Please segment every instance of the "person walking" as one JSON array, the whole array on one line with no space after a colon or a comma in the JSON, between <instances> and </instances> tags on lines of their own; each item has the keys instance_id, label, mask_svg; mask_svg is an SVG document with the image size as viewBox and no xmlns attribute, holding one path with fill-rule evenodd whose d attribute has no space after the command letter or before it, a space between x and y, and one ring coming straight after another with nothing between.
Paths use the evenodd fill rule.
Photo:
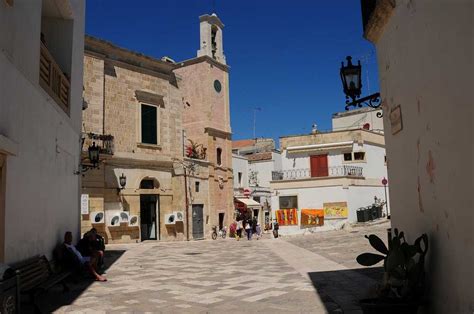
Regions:
<instances>
[{"instance_id":1,"label":"person walking","mask_svg":"<svg viewBox=\"0 0 474 314\"><path fill-rule=\"evenodd\" d=\"M278 238L279 234L278 236L279 225L277 220L276 219L274 223L273 232L274 238Z\"/></svg>"},{"instance_id":2,"label":"person walking","mask_svg":"<svg viewBox=\"0 0 474 314\"><path fill-rule=\"evenodd\" d=\"M242 228L243 230L242 220L238 220L237 223L236 232L237 230L237 234L236 238L238 242L242 236Z\"/></svg>"},{"instance_id":3,"label":"person walking","mask_svg":"<svg viewBox=\"0 0 474 314\"><path fill-rule=\"evenodd\" d=\"M261 227L259 223L257 223L256 228L257 239L258 241L261 236L261 231L262 233Z\"/></svg>"},{"instance_id":4,"label":"person walking","mask_svg":"<svg viewBox=\"0 0 474 314\"><path fill-rule=\"evenodd\" d=\"M246 230L248 240L251 240L252 234L252 229L251 227L250 222L251 221L247 220L245 226L245 232Z\"/></svg>"}]
</instances>

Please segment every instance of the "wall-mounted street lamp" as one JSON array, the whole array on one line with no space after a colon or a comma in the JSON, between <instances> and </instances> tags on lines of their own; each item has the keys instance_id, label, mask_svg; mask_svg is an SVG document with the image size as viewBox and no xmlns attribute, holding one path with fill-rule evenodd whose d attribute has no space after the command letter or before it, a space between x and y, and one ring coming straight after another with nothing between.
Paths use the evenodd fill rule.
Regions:
<instances>
[{"instance_id":1,"label":"wall-mounted street lamp","mask_svg":"<svg viewBox=\"0 0 474 314\"><path fill-rule=\"evenodd\" d=\"M119 178L119 180L120 188L117 188L117 194L120 194L120 191L124 189L125 189L126 183L126 179L127 179L125 175L122 172L122 174Z\"/></svg>"},{"instance_id":2,"label":"wall-mounted street lamp","mask_svg":"<svg viewBox=\"0 0 474 314\"><path fill-rule=\"evenodd\" d=\"M76 171L73 173L77 175L82 174L91 169L94 169L99 168L100 154L100 149L98 145L97 147L94 141L92 145L93 146L89 146L88 151L88 156L90 163L91 164L85 164L81 162L79 171Z\"/></svg>"},{"instance_id":3,"label":"wall-mounted street lamp","mask_svg":"<svg viewBox=\"0 0 474 314\"><path fill-rule=\"evenodd\" d=\"M357 65L352 64L352 57L347 55L347 65L344 65L344 62L341 63L340 75L343 86L343 89L346 96L346 104L345 108L347 111L351 107L361 107L364 105L375 109L380 107L381 105L380 93L375 93L371 95L364 97L360 98L361 94L362 87L361 72L361 64L359 60ZM378 112L377 117L382 117L382 112Z\"/></svg>"}]
</instances>

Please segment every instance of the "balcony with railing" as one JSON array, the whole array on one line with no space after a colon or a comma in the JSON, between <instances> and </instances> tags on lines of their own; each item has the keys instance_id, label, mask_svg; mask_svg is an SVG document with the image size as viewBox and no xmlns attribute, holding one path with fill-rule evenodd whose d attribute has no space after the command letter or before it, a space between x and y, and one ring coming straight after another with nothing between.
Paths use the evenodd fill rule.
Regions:
<instances>
[{"instance_id":1,"label":"balcony with railing","mask_svg":"<svg viewBox=\"0 0 474 314\"><path fill-rule=\"evenodd\" d=\"M39 73L40 79L39 81L40 85L55 101L68 115L69 113L69 108L70 82L43 42L41 42L40 53L40 69Z\"/></svg>"},{"instance_id":2,"label":"balcony with railing","mask_svg":"<svg viewBox=\"0 0 474 314\"><path fill-rule=\"evenodd\" d=\"M341 166L334 166L328 167L327 175L321 176L312 176L311 169L309 168L294 169L278 171L272 171L272 181L293 180L316 178L339 177L363 177L363 168L358 166L351 166L343 165Z\"/></svg>"},{"instance_id":3,"label":"balcony with railing","mask_svg":"<svg viewBox=\"0 0 474 314\"><path fill-rule=\"evenodd\" d=\"M82 148L83 152L87 152L90 146L94 145L99 147L99 153L102 155L114 155L114 137L111 135L106 135L89 132L90 133L83 133L82 138L83 143L82 144Z\"/></svg>"}]
</instances>

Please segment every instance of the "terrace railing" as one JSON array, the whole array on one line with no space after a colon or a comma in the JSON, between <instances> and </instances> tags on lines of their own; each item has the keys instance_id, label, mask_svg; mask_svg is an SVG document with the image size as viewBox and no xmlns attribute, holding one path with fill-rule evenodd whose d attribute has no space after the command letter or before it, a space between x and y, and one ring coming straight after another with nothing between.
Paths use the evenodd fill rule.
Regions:
<instances>
[{"instance_id":1,"label":"terrace railing","mask_svg":"<svg viewBox=\"0 0 474 314\"><path fill-rule=\"evenodd\" d=\"M300 169L294 169L278 171L272 171L272 181L289 180L295 180L300 179L311 178L311 168L302 168ZM328 177L352 176L357 177L363 177L363 168L358 166L353 166L343 165L341 166L336 166L328 167ZM320 178L322 177L318 176Z\"/></svg>"}]
</instances>

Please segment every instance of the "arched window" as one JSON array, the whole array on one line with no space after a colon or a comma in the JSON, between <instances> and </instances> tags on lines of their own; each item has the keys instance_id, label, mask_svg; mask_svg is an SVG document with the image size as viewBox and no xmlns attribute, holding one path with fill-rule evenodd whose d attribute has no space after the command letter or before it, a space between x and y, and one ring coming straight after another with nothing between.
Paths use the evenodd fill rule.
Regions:
<instances>
[{"instance_id":1,"label":"arched window","mask_svg":"<svg viewBox=\"0 0 474 314\"><path fill-rule=\"evenodd\" d=\"M222 165L222 150L221 148L217 148L217 153L216 151L217 158L216 156L217 164L218 165L220 165L218 166Z\"/></svg>"}]
</instances>

